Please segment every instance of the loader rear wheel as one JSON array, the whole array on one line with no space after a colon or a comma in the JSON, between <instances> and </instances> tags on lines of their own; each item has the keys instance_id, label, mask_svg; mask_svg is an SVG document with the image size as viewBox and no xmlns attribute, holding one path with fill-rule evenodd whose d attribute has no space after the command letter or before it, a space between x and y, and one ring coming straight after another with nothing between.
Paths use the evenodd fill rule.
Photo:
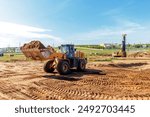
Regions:
<instances>
[{"instance_id":1,"label":"loader rear wheel","mask_svg":"<svg viewBox=\"0 0 150 117\"><path fill-rule=\"evenodd\" d=\"M78 64L77 71L85 71L86 65L86 64L85 60L80 60Z\"/></svg>"},{"instance_id":2,"label":"loader rear wheel","mask_svg":"<svg viewBox=\"0 0 150 117\"><path fill-rule=\"evenodd\" d=\"M66 61L61 60L61 62L60 60L57 66L57 71L60 73L58 74L65 75L66 75L70 73L70 66L68 62Z\"/></svg>"},{"instance_id":3,"label":"loader rear wheel","mask_svg":"<svg viewBox=\"0 0 150 117\"><path fill-rule=\"evenodd\" d=\"M47 62L46 62L43 69L44 69L45 72L50 73L51 73L55 70L52 65L53 63L53 61L51 60Z\"/></svg>"}]
</instances>

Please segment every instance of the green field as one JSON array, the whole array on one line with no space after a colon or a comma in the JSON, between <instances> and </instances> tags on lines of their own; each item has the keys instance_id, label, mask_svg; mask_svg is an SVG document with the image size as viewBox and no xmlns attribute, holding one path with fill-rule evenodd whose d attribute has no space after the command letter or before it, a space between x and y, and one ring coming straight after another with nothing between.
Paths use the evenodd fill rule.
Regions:
<instances>
[{"instance_id":1,"label":"green field","mask_svg":"<svg viewBox=\"0 0 150 117\"><path fill-rule=\"evenodd\" d=\"M8 62L11 61L22 61L26 60L26 57L21 53L5 53L4 56L0 57L0 61ZM14 56L11 56L12 55Z\"/></svg>"},{"instance_id":2,"label":"green field","mask_svg":"<svg viewBox=\"0 0 150 117\"><path fill-rule=\"evenodd\" d=\"M96 55L103 56L111 56L113 52L117 51L117 49L96 49L92 48L80 47L76 47L78 51L82 51L83 52L88 56Z\"/></svg>"}]
</instances>

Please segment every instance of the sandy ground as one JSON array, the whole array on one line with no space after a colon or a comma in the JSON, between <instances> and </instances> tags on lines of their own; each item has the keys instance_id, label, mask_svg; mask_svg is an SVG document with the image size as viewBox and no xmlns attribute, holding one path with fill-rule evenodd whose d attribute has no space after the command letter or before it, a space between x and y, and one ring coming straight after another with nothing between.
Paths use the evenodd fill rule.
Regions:
<instances>
[{"instance_id":1,"label":"sandy ground","mask_svg":"<svg viewBox=\"0 0 150 117\"><path fill-rule=\"evenodd\" d=\"M40 62L4 62L0 62L0 99L12 100L13 99L21 100L19 99L27 100L32 99L36 100L38 99L43 100L47 99L48 100L57 99L61 100L65 99L92 99L101 100L105 99L109 100L116 99L120 99L124 100L129 99L140 99L150 100L150 60L143 59L145 60L139 60L123 60L111 62L102 62L88 63L87 68L89 69L88 72L80 73L82 72L72 72L72 74L64 76L60 75L56 72L52 74L45 73L42 68L44 63ZM100 70L105 71L101 74L91 74L90 70L91 71ZM106 71L106 75L102 74Z\"/></svg>"}]
</instances>

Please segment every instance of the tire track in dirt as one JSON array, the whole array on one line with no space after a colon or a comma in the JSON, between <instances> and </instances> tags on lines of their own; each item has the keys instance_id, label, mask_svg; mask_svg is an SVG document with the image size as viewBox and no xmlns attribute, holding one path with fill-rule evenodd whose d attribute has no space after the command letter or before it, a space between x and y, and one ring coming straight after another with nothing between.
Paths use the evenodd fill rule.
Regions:
<instances>
[{"instance_id":1,"label":"tire track in dirt","mask_svg":"<svg viewBox=\"0 0 150 117\"><path fill-rule=\"evenodd\" d=\"M78 84L82 84L80 83L94 86L108 87L111 88L118 88L123 90L124 89L138 90L138 89L143 88L146 86L136 85L132 84L134 85L122 85L118 82L114 82L113 80L113 82L109 81L105 82L107 81L98 80L100 81L96 80L91 81L85 80L84 80L80 82L75 83Z\"/></svg>"},{"instance_id":2,"label":"tire track in dirt","mask_svg":"<svg viewBox=\"0 0 150 117\"><path fill-rule=\"evenodd\" d=\"M58 86L58 87L48 85L48 84L47 80L45 84L44 82L44 86L48 86L46 87L50 88L50 86L52 90L58 91L61 95L62 97L62 93L63 91L63 95L68 96L66 99L73 99L69 97L74 97L78 99L83 99L81 98L86 99L149 99L149 95L145 96L146 95L136 95L135 98L133 94L133 96L125 96L123 95L119 96L121 95L116 96L110 95L94 92L86 91L82 89L76 89L74 90L70 89L66 89ZM89 76L82 80L72 82L76 85L78 84L79 85L86 85L86 84L90 85L103 87L116 88L122 90L138 90L142 88L144 89L144 86L142 85L136 85L133 83L130 84L132 85L125 84L127 85L119 83L121 81L110 83L111 84L107 84L106 80L98 80L99 78L94 79L93 81L89 80L90 78ZM53 83L51 80L50 83L54 84ZM66 81L64 82L68 83L70 82ZM55 82L54 82L55 85L57 83ZM104 78L102 79L106 79L108 78ZM108 80L108 82L112 82L110 81ZM124 76L123 79L125 79ZM41 85L43 84L38 84ZM114 85L109 85L112 84ZM48 93L48 90L47 91Z\"/></svg>"},{"instance_id":3,"label":"tire track in dirt","mask_svg":"<svg viewBox=\"0 0 150 117\"><path fill-rule=\"evenodd\" d=\"M32 99L36 100L41 99L55 100L78 99L95 99L100 100L98 99L104 100L102 99L111 100L115 99L120 100L118 99L125 100L149 100L150 98L150 69L144 70L139 71L112 67L111 66L103 67L94 67L97 69L104 69L108 73L105 75L87 74L75 72L75 73L65 76L61 76L57 73L53 74L48 74L44 73L40 67L41 67L43 63L36 63L36 64L32 62L23 62L23 67L21 63L18 65L15 63L8 63L7 62L7 66L6 66L2 64L3 71L0 72L0 98L3 99ZM9 70L6 69L8 65L9 66ZM35 70L35 66L39 68ZM10 65L13 64L15 65Z\"/></svg>"},{"instance_id":4,"label":"tire track in dirt","mask_svg":"<svg viewBox=\"0 0 150 117\"><path fill-rule=\"evenodd\" d=\"M12 84L10 83L12 82L8 82L0 81L0 96L2 96L7 99L13 100L14 99L25 99L23 97L25 96L20 95L21 87L22 86L16 86Z\"/></svg>"},{"instance_id":5,"label":"tire track in dirt","mask_svg":"<svg viewBox=\"0 0 150 117\"><path fill-rule=\"evenodd\" d=\"M50 86L46 83L39 83L41 84L37 84L41 86L44 85L43 87L45 87L43 91L43 89L39 91L39 88L37 92L39 92L42 94L47 94L45 93L49 94L49 90L51 93L51 90L55 90L54 91L57 95L56 99L66 99L66 98L69 99L111 99L114 97L107 95L96 92L89 91L77 89L73 90L71 89L67 89L56 86L54 86L50 85ZM60 98L60 95L58 98L58 94L59 96L60 94L62 98ZM42 91L43 93L41 93Z\"/></svg>"}]
</instances>

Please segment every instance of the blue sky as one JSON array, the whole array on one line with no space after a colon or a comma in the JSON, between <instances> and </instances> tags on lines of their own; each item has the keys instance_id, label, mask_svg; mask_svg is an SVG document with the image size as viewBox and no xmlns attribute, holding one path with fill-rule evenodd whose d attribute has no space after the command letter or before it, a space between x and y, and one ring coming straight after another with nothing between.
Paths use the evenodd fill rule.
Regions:
<instances>
[{"instance_id":1,"label":"blue sky","mask_svg":"<svg viewBox=\"0 0 150 117\"><path fill-rule=\"evenodd\" d=\"M62 43L87 44L113 43L121 43L121 38L122 33L128 33L127 42L130 43L150 43L150 13L149 15L150 7L150 0L0 0L0 47L13 46L19 46L19 44L33 40L41 40L44 44L59 45Z\"/></svg>"}]
</instances>

